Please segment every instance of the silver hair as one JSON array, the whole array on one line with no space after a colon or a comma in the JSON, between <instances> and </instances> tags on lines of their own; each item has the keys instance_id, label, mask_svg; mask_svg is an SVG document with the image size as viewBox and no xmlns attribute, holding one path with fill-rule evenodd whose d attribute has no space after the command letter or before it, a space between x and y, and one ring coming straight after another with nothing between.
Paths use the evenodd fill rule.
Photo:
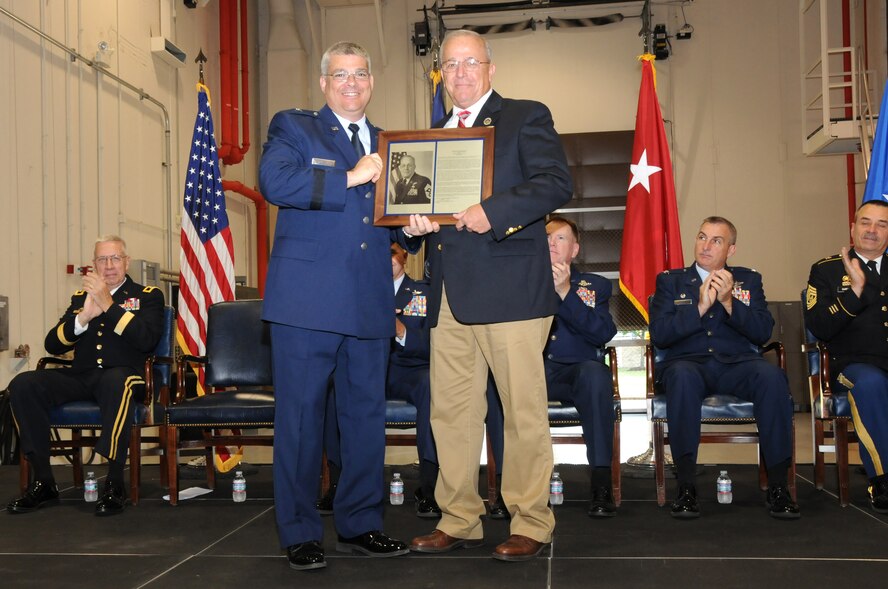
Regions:
<instances>
[{"instance_id":1,"label":"silver hair","mask_svg":"<svg viewBox=\"0 0 888 589\"><path fill-rule=\"evenodd\" d=\"M361 46L353 42L343 41L335 43L326 50L322 57L320 67L321 76L329 74L328 69L331 56L336 55L353 55L362 57L366 60L368 72L372 72L371 67L371 59L368 52Z\"/></svg>"},{"instance_id":2,"label":"silver hair","mask_svg":"<svg viewBox=\"0 0 888 589\"><path fill-rule=\"evenodd\" d=\"M120 244L123 250L123 254L126 255L127 245L124 239L117 235L113 234L108 234L100 236L96 240L94 246L94 251L96 246L102 243L111 242L115 242Z\"/></svg>"},{"instance_id":3,"label":"silver hair","mask_svg":"<svg viewBox=\"0 0 888 589\"><path fill-rule=\"evenodd\" d=\"M469 37L477 39L483 43L488 61L492 61L492 50L488 41L481 35L477 32L465 29L461 29L457 30L454 30L447 33L441 45L440 52L443 57L445 48L445 47L450 40L460 37Z\"/></svg>"}]
</instances>

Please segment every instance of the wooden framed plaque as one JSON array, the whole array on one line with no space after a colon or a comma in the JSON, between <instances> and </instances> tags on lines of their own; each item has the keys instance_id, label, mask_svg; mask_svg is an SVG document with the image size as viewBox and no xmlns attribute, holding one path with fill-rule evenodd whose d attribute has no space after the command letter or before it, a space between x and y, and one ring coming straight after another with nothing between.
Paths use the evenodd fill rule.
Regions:
<instances>
[{"instance_id":1,"label":"wooden framed plaque","mask_svg":"<svg viewBox=\"0 0 888 589\"><path fill-rule=\"evenodd\" d=\"M422 214L441 224L455 224L453 213L459 212L491 195L493 179L495 129L491 127L460 128L401 131L381 131L378 138L378 152L384 163L383 172L376 184L374 224L381 226L401 226L409 224L409 214Z\"/></svg>"}]
</instances>

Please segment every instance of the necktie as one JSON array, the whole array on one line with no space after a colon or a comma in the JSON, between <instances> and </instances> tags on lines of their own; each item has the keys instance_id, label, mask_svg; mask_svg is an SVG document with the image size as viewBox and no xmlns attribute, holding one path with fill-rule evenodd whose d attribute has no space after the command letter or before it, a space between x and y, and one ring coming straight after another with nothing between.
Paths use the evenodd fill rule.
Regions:
<instances>
[{"instance_id":1,"label":"necktie","mask_svg":"<svg viewBox=\"0 0 888 589\"><path fill-rule=\"evenodd\" d=\"M348 127L352 134L351 137L351 142L354 148L356 153L359 158L364 156L365 154L364 148L362 144L358 135L359 127L356 123L351 123Z\"/></svg>"},{"instance_id":2,"label":"necktie","mask_svg":"<svg viewBox=\"0 0 888 589\"><path fill-rule=\"evenodd\" d=\"M866 264L869 269L875 274L876 274L878 277L879 273L877 269L875 260L871 260L866 263Z\"/></svg>"},{"instance_id":3,"label":"necktie","mask_svg":"<svg viewBox=\"0 0 888 589\"><path fill-rule=\"evenodd\" d=\"M458 128L466 128L465 121L471 113L467 110L461 110L457 115L459 119L458 124Z\"/></svg>"}]
</instances>

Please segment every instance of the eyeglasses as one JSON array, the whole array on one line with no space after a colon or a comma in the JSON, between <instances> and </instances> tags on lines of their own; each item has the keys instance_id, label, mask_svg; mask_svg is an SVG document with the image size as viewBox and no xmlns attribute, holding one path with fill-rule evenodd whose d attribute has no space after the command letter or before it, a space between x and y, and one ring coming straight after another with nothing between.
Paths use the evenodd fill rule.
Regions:
<instances>
[{"instance_id":1,"label":"eyeglasses","mask_svg":"<svg viewBox=\"0 0 888 589\"><path fill-rule=\"evenodd\" d=\"M121 264L126 257L126 256L113 255L111 256L103 256L95 258L94 262L96 266L117 265Z\"/></svg>"},{"instance_id":2,"label":"eyeglasses","mask_svg":"<svg viewBox=\"0 0 888 589\"><path fill-rule=\"evenodd\" d=\"M454 59L449 60L442 63L441 68L444 73L455 73L461 63L466 71L473 72L477 70L482 65L489 64L491 61L480 61L473 57L468 57L461 61Z\"/></svg>"},{"instance_id":3,"label":"eyeglasses","mask_svg":"<svg viewBox=\"0 0 888 589\"><path fill-rule=\"evenodd\" d=\"M359 70L352 72L348 72L344 70L339 70L332 73L323 75L330 77L338 83L345 83L350 77L354 77L355 80L359 82L364 82L370 79L370 73L365 70Z\"/></svg>"}]
</instances>

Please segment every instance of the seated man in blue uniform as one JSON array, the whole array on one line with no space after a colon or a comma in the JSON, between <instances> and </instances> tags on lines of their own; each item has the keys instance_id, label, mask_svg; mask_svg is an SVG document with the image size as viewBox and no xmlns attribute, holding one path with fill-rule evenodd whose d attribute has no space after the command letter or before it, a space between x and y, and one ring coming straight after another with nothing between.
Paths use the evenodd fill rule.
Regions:
<instances>
[{"instance_id":1,"label":"seated man in blue uniform","mask_svg":"<svg viewBox=\"0 0 888 589\"><path fill-rule=\"evenodd\" d=\"M414 492L416 516L423 518L439 518L442 512L433 498L438 472L437 455L430 422L429 329L427 322L427 301L428 283L415 281L404 272L408 254L398 243L392 243L391 250L393 283L395 294L395 336L392 340L387 373L386 398L404 400L413 405L417 412L416 421L417 449L420 460L420 487ZM324 442L331 475L331 484L327 493L317 503L318 511L324 515L331 514L340 471L339 446L339 433L335 420L335 395L332 391L328 406Z\"/></svg>"},{"instance_id":2,"label":"seated man in blue uniform","mask_svg":"<svg viewBox=\"0 0 888 589\"><path fill-rule=\"evenodd\" d=\"M700 517L695 481L702 403L707 394L731 394L752 402L768 477L767 505L771 516L783 519L799 518L800 514L787 489L787 476L792 454L792 404L785 373L758 355L755 346L763 346L771 336L774 320L768 311L760 274L747 268L726 266L727 259L735 253L737 233L733 223L721 217L707 217L696 235L694 252L695 264L689 267L663 272L657 277L656 288L650 309L650 334L652 343L666 354L657 370L659 383L666 396L669 438L678 478L678 495L671 507L671 516L678 518Z\"/></svg>"},{"instance_id":3,"label":"seated man in blue uniform","mask_svg":"<svg viewBox=\"0 0 888 589\"><path fill-rule=\"evenodd\" d=\"M546 226L555 291L561 300L544 353L545 374L549 400L567 401L575 405L579 414L586 443L591 485L591 500L588 512L589 517L612 517L616 515L611 482L611 466L614 424L613 391L610 369L599 360L599 351L618 331L609 312L608 302L612 290L611 283L601 276L580 272L571 264L580 251L578 228L572 220L557 216L550 218ZM488 427L499 477L502 463L502 411L493 378L488 389ZM491 518L507 518L508 514L500 503L491 507Z\"/></svg>"},{"instance_id":4,"label":"seated man in blue uniform","mask_svg":"<svg viewBox=\"0 0 888 589\"><path fill-rule=\"evenodd\" d=\"M136 284L126 273L129 263L125 242L119 236L109 235L96 240L93 262L96 268L82 277L82 289L74 293L67 309L57 324L46 334L45 347L50 354L59 355L74 351L73 365L69 368L29 371L16 376L9 385L13 412L21 438L22 451L33 472L33 478L24 495L6 505L9 514L30 513L42 507L58 503L59 495L50 466L50 433L49 412L52 407L72 401L87 400L98 402L103 422L96 452L108 459L108 471L104 489L95 507L95 516L113 515L123 511L126 503L124 470L129 442L133 404L142 402L145 394L144 369L146 359L156 347L163 330L164 296L158 288Z\"/></svg>"},{"instance_id":5,"label":"seated man in blue uniform","mask_svg":"<svg viewBox=\"0 0 888 589\"><path fill-rule=\"evenodd\" d=\"M888 203L874 200L863 203L858 209L851 230L853 248L842 247L840 254L820 260L811 267L806 294L805 324L817 338L828 343L833 391L847 391L855 430L859 440L859 453L870 482L868 493L872 508L878 513L888 513L888 479L882 458L888 455L888 312L888 270L885 253L888 243Z\"/></svg>"},{"instance_id":6,"label":"seated man in blue uniform","mask_svg":"<svg viewBox=\"0 0 888 589\"><path fill-rule=\"evenodd\" d=\"M300 571L326 567L321 540L324 526L314 506L321 459L325 402L331 376L337 394L336 415L342 442L342 479L334 504L338 551L359 553L373 557L391 557L408 553L407 545L382 533L384 485L385 417L385 367L395 324L390 317L395 304L390 277L390 243L397 240L413 252L420 246L420 236L441 228L424 217L411 216L410 225L401 230L373 226L375 184L384 166L376 151L378 131L364 116L374 85L368 52L355 43L338 42L322 55L319 83L327 104L318 111L295 109L278 112L271 121L259 169L260 190L269 202L279 207L274 246L271 254L262 317L270 324L275 392L274 493L279 544L286 550L290 567Z\"/></svg>"}]
</instances>

